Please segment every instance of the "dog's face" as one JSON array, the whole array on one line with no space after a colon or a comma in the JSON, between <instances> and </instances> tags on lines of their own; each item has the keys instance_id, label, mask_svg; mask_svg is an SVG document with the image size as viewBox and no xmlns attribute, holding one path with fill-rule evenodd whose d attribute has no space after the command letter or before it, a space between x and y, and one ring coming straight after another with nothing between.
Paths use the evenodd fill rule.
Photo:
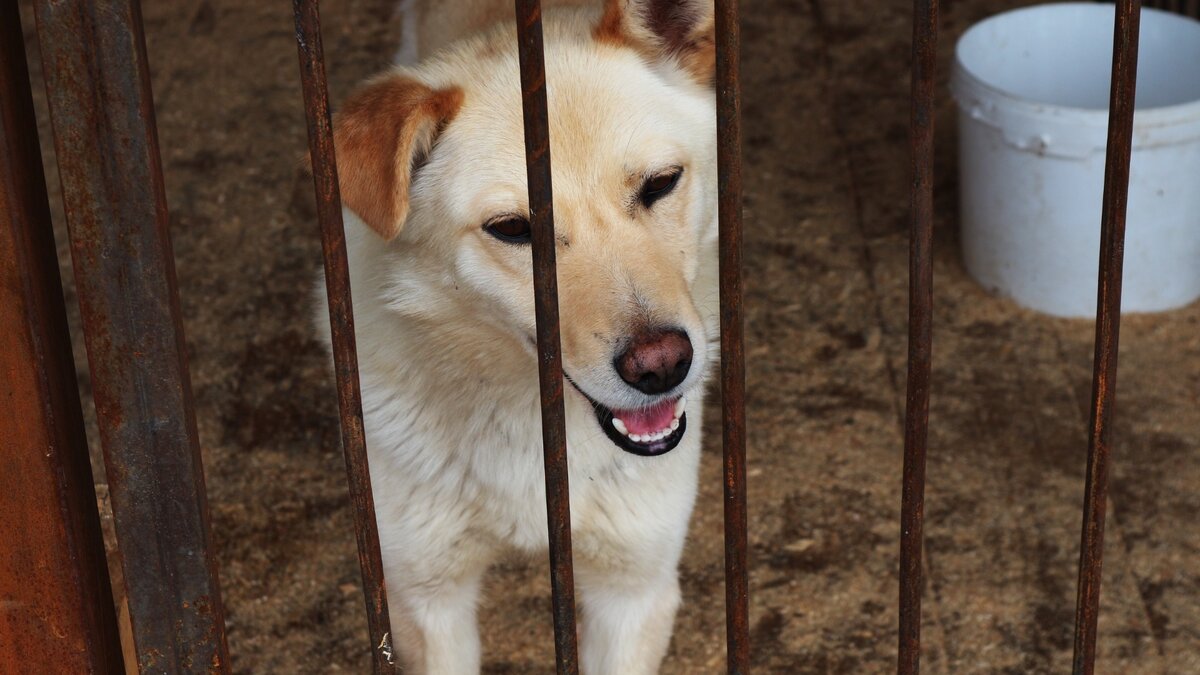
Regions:
<instances>
[{"instance_id":1,"label":"dog's face","mask_svg":"<svg viewBox=\"0 0 1200 675\"><path fill-rule=\"evenodd\" d=\"M711 13L706 3L612 0L602 16L583 13L547 17L545 40L564 371L577 392L593 404L599 425L619 448L647 456L674 449L686 431L682 397L701 384L710 356L711 326L706 326L699 307L715 299L697 296L697 277L715 239L715 131L711 77ZM345 203L393 247L419 259L423 287L398 288L393 304L431 316L446 308L405 301L403 294L438 294L458 312L469 312L509 341L510 350L532 354L536 349L523 123L514 29L505 28L408 73L389 74L358 93L338 116L336 137Z\"/></svg>"}]
</instances>

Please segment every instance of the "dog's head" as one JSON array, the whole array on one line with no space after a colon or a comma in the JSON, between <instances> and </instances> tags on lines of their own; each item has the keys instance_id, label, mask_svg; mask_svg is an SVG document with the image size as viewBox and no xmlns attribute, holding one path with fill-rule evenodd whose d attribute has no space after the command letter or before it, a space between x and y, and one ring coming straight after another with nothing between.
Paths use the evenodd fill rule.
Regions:
<instances>
[{"instance_id":1,"label":"dog's head","mask_svg":"<svg viewBox=\"0 0 1200 675\"><path fill-rule=\"evenodd\" d=\"M601 427L618 447L642 455L662 454L677 446L686 431L683 397L700 386L713 356L712 288L699 282L716 238L712 7L708 0L609 0L602 12L548 12L544 26L564 369L574 389L593 404ZM377 234L394 264L390 307L411 317L437 320L451 313L495 330L479 332L471 349L518 354L528 367L535 331L523 122L514 25L501 25L487 35L454 46L413 70L397 70L369 83L347 102L336 119L335 135L344 204Z\"/></svg>"}]
</instances>

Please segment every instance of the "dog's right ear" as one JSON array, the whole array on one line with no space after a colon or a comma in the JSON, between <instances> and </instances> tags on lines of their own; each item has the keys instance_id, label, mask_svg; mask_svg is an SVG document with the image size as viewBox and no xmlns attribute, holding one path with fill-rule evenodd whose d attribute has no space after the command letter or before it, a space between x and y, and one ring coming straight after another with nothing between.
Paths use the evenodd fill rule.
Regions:
<instances>
[{"instance_id":1,"label":"dog's right ear","mask_svg":"<svg viewBox=\"0 0 1200 675\"><path fill-rule=\"evenodd\" d=\"M350 97L334 118L334 140L342 202L385 240L393 239L402 229L409 210L409 194L413 171L428 154L437 136L462 105L463 95L459 88L437 90L402 75L390 74L368 84Z\"/></svg>"},{"instance_id":2,"label":"dog's right ear","mask_svg":"<svg viewBox=\"0 0 1200 675\"><path fill-rule=\"evenodd\" d=\"M631 46L651 60L671 58L697 81L711 86L715 73L714 0L605 0L604 9L601 19L594 31L594 36L603 43Z\"/></svg>"}]
</instances>

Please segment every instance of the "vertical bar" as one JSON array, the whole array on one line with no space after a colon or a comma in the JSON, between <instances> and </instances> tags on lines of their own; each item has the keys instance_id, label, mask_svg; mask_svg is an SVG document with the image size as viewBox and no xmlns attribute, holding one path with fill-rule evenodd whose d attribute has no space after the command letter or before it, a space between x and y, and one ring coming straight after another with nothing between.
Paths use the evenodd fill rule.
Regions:
<instances>
[{"instance_id":1,"label":"vertical bar","mask_svg":"<svg viewBox=\"0 0 1200 675\"><path fill-rule=\"evenodd\" d=\"M321 230L326 289L329 309L343 451L356 531L360 570L363 581L374 674L394 672L386 590L365 439L351 290L340 194L334 148L318 4L318 0L294 0L295 27L319 222Z\"/></svg>"},{"instance_id":2,"label":"vertical bar","mask_svg":"<svg viewBox=\"0 0 1200 675\"><path fill-rule=\"evenodd\" d=\"M540 0L515 0L521 78L532 246L542 427L543 437L556 662L559 675L578 673L578 663L570 520L568 471L564 419L563 383L560 338L548 116Z\"/></svg>"},{"instance_id":3,"label":"vertical bar","mask_svg":"<svg viewBox=\"0 0 1200 675\"><path fill-rule=\"evenodd\" d=\"M727 671L732 675L748 674L750 665L746 466L745 389L742 298L742 213L740 48L739 0L716 0L715 8L718 161L719 279L723 453L727 647Z\"/></svg>"},{"instance_id":4,"label":"vertical bar","mask_svg":"<svg viewBox=\"0 0 1200 675\"><path fill-rule=\"evenodd\" d=\"M29 80L18 3L0 1L0 374L0 451L4 456L0 479L0 621L0 672L27 672L31 664L53 664L57 673L120 673L124 668L76 381Z\"/></svg>"},{"instance_id":5,"label":"vertical bar","mask_svg":"<svg viewBox=\"0 0 1200 675\"><path fill-rule=\"evenodd\" d=\"M142 672L228 672L229 664L215 558L209 544L209 518L176 281L140 7L136 0L38 0L35 5L43 63L100 433L127 590L137 665Z\"/></svg>"},{"instance_id":6,"label":"vertical bar","mask_svg":"<svg viewBox=\"0 0 1200 675\"><path fill-rule=\"evenodd\" d=\"M931 372L933 283L932 260L934 106L938 0L914 0L910 128L911 156L911 207L908 360L901 515L898 674L917 675L920 665L921 598L923 589L922 561L924 496Z\"/></svg>"},{"instance_id":7,"label":"vertical bar","mask_svg":"<svg viewBox=\"0 0 1200 675\"><path fill-rule=\"evenodd\" d=\"M1073 674L1090 675L1094 672L1096 639L1099 607L1109 457L1111 448L1117 374L1122 274L1130 162L1131 158L1140 13L1140 0L1117 0L1114 31L1109 122L1102 210L1094 368L1090 429L1078 579L1074 643Z\"/></svg>"}]
</instances>

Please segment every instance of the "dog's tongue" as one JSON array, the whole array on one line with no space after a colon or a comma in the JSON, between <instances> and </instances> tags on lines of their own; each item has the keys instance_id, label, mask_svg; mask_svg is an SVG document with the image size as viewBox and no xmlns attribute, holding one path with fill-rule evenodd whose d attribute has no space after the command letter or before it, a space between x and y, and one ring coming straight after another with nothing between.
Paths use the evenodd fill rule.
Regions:
<instances>
[{"instance_id":1,"label":"dog's tongue","mask_svg":"<svg viewBox=\"0 0 1200 675\"><path fill-rule=\"evenodd\" d=\"M658 432L670 426L674 418L676 399L669 399L647 409L631 410L613 410L613 415L622 421L631 435L641 435Z\"/></svg>"}]
</instances>

